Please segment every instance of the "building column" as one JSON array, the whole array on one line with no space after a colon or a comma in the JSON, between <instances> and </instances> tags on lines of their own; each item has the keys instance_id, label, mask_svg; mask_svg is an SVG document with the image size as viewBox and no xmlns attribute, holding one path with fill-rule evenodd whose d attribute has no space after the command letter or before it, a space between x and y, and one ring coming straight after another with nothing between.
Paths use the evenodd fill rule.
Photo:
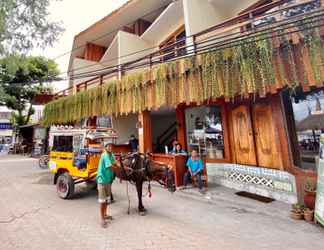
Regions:
<instances>
[{"instance_id":1,"label":"building column","mask_svg":"<svg viewBox=\"0 0 324 250\"><path fill-rule=\"evenodd\" d=\"M152 152L152 135L151 118L150 111L144 111L140 113L139 112L138 118L139 124L138 128L139 142L139 151L142 153L148 152Z\"/></svg>"},{"instance_id":2,"label":"building column","mask_svg":"<svg viewBox=\"0 0 324 250\"><path fill-rule=\"evenodd\" d=\"M185 115L185 107L184 105L180 105L176 108L176 112L177 130L177 141L182 145L183 149L187 149L186 138L186 132Z\"/></svg>"}]
</instances>

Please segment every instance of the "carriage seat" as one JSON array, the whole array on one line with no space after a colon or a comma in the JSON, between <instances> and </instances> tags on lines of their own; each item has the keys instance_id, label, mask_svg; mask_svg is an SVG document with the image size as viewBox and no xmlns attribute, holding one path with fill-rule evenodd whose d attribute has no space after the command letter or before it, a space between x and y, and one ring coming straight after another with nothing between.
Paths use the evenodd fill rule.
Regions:
<instances>
[{"instance_id":1,"label":"carriage seat","mask_svg":"<svg viewBox=\"0 0 324 250\"><path fill-rule=\"evenodd\" d=\"M84 155L79 155L75 157L73 163L73 165L79 169L83 169L87 167L87 163L86 156Z\"/></svg>"}]
</instances>

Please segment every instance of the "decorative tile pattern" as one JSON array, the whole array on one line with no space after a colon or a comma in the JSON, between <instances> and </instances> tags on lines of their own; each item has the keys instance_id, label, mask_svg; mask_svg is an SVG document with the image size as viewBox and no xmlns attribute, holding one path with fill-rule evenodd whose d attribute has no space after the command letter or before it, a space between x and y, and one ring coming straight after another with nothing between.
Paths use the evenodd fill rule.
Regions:
<instances>
[{"instance_id":1,"label":"decorative tile pattern","mask_svg":"<svg viewBox=\"0 0 324 250\"><path fill-rule=\"evenodd\" d=\"M263 177L248 175L249 174L244 174L237 172L231 172L228 177L229 177L229 179L236 181L258 185L260 185L272 188L274 187L273 180Z\"/></svg>"},{"instance_id":2,"label":"decorative tile pattern","mask_svg":"<svg viewBox=\"0 0 324 250\"><path fill-rule=\"evenodd\" d=\"M222 178L233 182L240 183L246 185L256 185L260 187L275 191L275 190L280 191L292 193L296 193L295 177L289 173L284 171L259 167L250 166L246 165L235 164L207 163L207 173L211 180L215 177L218 178Z\"/></svg>"}]
</instances>

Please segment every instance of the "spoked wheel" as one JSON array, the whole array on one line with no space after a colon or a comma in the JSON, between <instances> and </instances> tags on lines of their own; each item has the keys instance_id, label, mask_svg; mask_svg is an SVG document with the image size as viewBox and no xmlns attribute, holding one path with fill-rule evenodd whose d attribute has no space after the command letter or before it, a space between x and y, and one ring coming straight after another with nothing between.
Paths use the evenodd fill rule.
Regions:
<instances>
[{"instance_id":1,"label":"spoked wheel","mask_svg":"<svg viewBox=\"0 0 324 250\"><path fill-rule=\"evenodd\" d=\"M44 155L40 157L39 162L39 167L43 169L47 169L48 167L49 160L49 156L48 155Z\"/></svg>"},{"instance_id":2,"label":"spoked wheel","mask_svg":"<svg viewBox=\"0 0 324 250\"><path fill-rule=\"evenodd\" d=\"M63 173L58 177L56 185L57 189L57 192L60 198L65 199L71 199L74 193L74 181L72 177L67 173Z\"/></svg>"}]
</instances>

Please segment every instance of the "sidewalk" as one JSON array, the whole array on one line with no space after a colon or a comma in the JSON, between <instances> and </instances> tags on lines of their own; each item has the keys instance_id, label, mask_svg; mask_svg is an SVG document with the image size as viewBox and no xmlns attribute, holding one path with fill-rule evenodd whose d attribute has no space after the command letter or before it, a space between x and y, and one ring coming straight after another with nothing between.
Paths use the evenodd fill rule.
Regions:
<instances>
[{"instance_id":1,"label":"sidewalk","mask_svg":"<svg viewBox=\"0 0 324 250\"><path fill-rule=\"evenodd\" d=\"M243 213L247 211L274 217L279 217L283 219L291 219L289 217L291 205L289 204L278 201L274 201L269 203L266 203L249 198L240 196L235 194L237 190L230 189L223 186L212 184L214 185L209 185L207 191L203 194L199 193L197 188L193 188L189 185L187 189L183 190L177 189L175 194L181 197L185 197L190 198L195 200L212 204L216 204L219 206L223 206Z\"/></svg>"}]
</instances>

